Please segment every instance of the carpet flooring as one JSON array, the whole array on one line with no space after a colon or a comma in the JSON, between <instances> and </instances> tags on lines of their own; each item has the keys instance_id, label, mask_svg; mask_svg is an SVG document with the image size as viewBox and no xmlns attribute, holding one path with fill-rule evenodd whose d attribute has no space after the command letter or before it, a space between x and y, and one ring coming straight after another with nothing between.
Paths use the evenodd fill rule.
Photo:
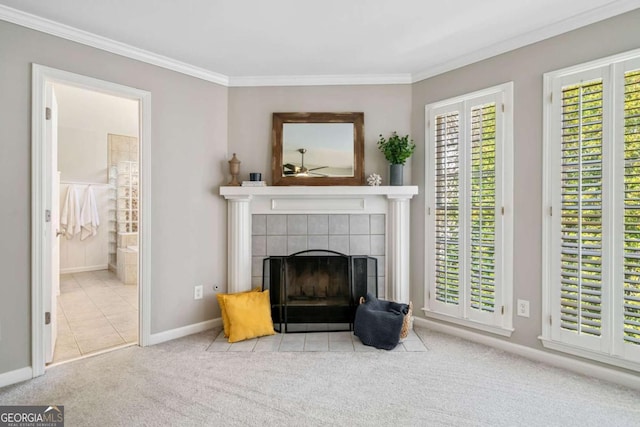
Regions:
<instances>
[{"instance_id":1,"label":"carpet flooring","mask_svg":"<svg viewBox=\"0 0 640 427\"><path fill-rule=\"evenodd\" d=\"M258 426L319 426L326 425L369 426L376 425L431 426L640 426L640 392L588 377L575 374L487 347L424 329L415 329L428 350L421 352L330 352L235 352L207 351L219 333L217 329L146 348L130 347L50 368L44 376L0 390L0 405L18 404L65 405L66 426L148 426L167 425Z\"/></svg>"}]
</instances>

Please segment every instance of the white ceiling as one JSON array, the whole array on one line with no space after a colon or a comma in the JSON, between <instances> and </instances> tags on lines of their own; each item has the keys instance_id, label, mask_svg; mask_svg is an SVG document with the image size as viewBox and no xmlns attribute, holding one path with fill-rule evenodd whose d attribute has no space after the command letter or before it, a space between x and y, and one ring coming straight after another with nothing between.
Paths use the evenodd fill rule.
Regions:
<instances>
[{"instance_id":1,"label":"white ceiling","mask_svg":"<svg viewBox=\"0 0 640 427\"><path fill-rule=\"evenodd\" d=\"M238 84L265 79L317 76L387 76L414 81L640 7L640 0L392 0L330 0L314 1L292 0L132 0L0 0L0 4L115 41L213 73L219 74ZM8 8L0 9L0 19L7 19Z\"/></svg>"}]
</instances>

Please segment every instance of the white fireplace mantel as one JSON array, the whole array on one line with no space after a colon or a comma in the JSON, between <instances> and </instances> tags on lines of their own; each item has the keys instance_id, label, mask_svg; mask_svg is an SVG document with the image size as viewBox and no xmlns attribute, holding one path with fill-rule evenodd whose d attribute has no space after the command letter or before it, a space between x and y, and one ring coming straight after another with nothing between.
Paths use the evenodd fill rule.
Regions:
<instances>
[{"instance_id":1,"label":"white fireplace mantel","mask_svg":"<svg viewBox=\"0 0 640 427\"><path fill-rule=\"evenodd\" d=\"M388 285L387 298L400 302L409 303L409 226L410 222L409 207L410 199L418 193L418 186L278 186L256 187L222 186L219 192L228 202L228 292L238 292L251 289L251 214L327 214L332 213L359 214L387 214L387 257Z\"/></svg>"}]
</instances>

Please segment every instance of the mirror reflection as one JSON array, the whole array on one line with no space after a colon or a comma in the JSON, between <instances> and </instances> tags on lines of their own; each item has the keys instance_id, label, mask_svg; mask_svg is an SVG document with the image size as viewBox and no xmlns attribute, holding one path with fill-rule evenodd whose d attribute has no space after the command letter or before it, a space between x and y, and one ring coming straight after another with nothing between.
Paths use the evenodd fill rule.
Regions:
<instances>
[{"instance_id":1,"label":"mirror reflection","mask_svg":"<svg viewBox=\"0 0 640 427\"><path fill-rule=\"evenodd\" d=\"M282 137L283 155L283 163L282 176L291 177L354 177L354 123L283 123Z\"/></svg>"}]
</instances>

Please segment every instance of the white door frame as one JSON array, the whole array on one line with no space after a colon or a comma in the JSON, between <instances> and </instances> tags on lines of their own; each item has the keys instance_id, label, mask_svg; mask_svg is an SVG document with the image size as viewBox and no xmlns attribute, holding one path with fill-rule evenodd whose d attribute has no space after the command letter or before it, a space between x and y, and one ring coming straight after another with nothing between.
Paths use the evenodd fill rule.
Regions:
<instances>
[{"instance_id":1,"label":"white door frame","mask_svg":"<svg viewBox=\"0 0 640 427\"><path fill-rule=\"evenodd\" d=\"M150 344L150 274L151 258L150 247L151 167L150 163L151 135L151 93L146 91L32 63L32 280L31 284L32 298L32 377L43 375L45 371L45 341L44 286L51 286L49 267L51 262L51 241L48 237L48 233L55 232L55 227L47 227L46 211L50 209L52 178L50 168L47 164L49 154L47 150L45 126L45 86L51 83L60 83L139 101L140 172L139 263L138 285L139 297L139 345L145 346Z\"/></svg>"}]
</instances>

